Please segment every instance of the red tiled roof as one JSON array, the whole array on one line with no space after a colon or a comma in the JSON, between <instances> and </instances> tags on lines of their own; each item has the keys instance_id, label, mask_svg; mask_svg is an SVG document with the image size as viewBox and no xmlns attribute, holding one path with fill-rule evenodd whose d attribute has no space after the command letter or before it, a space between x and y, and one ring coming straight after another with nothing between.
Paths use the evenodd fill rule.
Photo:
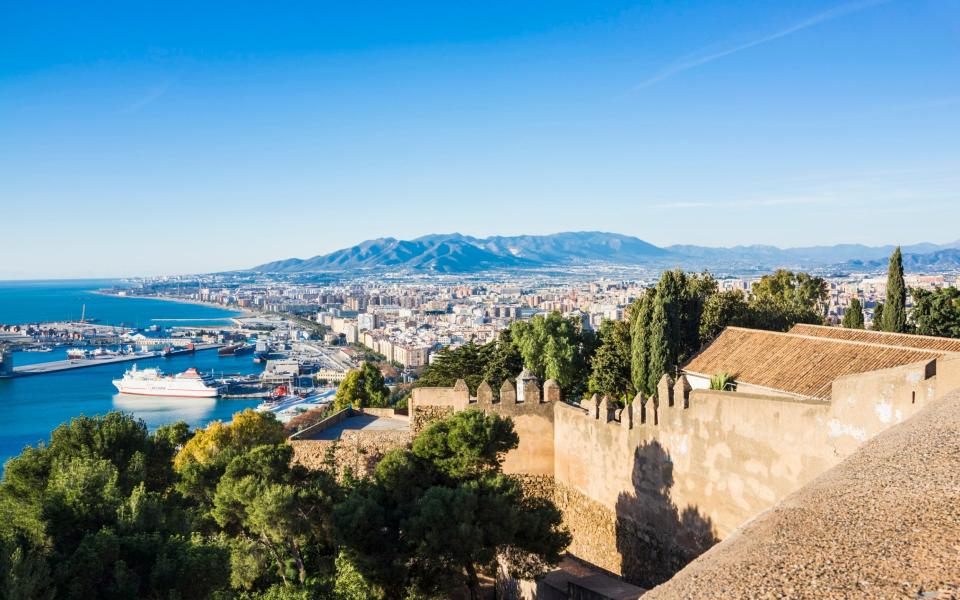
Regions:
<instances>
[{"instance_id":1,"label":"red tiled roof","mask_svg":"<svg viewBox=\"0 0 960 600\"><path fill-rule=\"evenodd\" d=\"M949 352L890 343L875 343L834 338L826 335L804 335L793 331L785 333L732 327L728 327L708 346L685 365L682 371L708 376L722 372L733 374L737 381L806 398L825 400L830 398L832 382L842 376L932 360ZM896 338L883 338L888 342L897 342Z\"/></svg>"}]
</instances>

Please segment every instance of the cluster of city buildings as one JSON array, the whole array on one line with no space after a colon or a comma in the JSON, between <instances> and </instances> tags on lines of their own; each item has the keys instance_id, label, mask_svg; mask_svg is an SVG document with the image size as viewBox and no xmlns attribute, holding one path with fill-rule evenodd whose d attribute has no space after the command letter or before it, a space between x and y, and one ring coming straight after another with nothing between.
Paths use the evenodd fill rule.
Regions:
<instances>
[{"instance_id":1,"label":"cluster of city buildings","mask_svg":"<svg viewBox=\"0 0 960 600\"><path fill-rule=\"evenodd\" d=\"M486 343L514 321L553 311L580 318L586 327L597 328L603 320L624 320L628 306L655 282L650 280L587 279L583 277L513 277L502 281L475 279L458 280L447 276L424 276L388 281L376 278L355 277L346 282L295 282L266 277L238 282L222 276L189 282L145 282L137 293L171 295L264 313L296 315L324 326L326 342L333 345L360 345L409 370L424 367L439 348L459 346L468 342ZM868 325L876 305L886 295L886 277L851 275L827 279L829 286L827 322L839 322L853 297L862 301ZM956 284L955 278L943 275L907 275L906 282L909 287L932 288ZM718 281L721 290L741 290L748 294L758 278L725 278Z\"/></svg>"}]
</instances>

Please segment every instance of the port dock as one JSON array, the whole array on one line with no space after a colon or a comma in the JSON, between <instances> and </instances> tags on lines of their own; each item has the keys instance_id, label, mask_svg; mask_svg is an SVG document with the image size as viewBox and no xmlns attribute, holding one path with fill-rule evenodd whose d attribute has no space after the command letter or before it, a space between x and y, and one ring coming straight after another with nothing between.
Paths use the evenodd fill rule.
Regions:
<instances>
[{"instance_id":1,"label":"port dock","mask_svg":"<svg viewBox=\"0 0 960 600\"><path fill-rule=\"evenodd\" d=\"M158 352L142 353L131 355L124 355L101 358L75 359L47 362L13 367L10 377L32 376L66 371L76 369L130 362L147 359L163 357L162 353ZM194 349L197 352L219 348L222 344L197 344Z\"/></svg>"}]
</instances>

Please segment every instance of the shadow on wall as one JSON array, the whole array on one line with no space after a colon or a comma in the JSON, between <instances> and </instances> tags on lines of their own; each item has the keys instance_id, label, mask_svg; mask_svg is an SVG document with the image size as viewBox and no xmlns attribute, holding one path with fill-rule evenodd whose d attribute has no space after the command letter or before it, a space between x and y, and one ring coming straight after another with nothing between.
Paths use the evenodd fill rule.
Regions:
<instances>
[{"instance_id":1,"label":"shadow on wall","mask_svg":"<svg viewBox=\"0 0 960 600\"><path fill-rule=\"evenodd\" d=\"M641 445L636 449L632 473L633 494L624 492L619 495L616 508L616 545L621 558L621 574L627 581L649 589L666 581L687 564L719 541L711 520L700 513L695 506L688 506L681 511L670 499L670 490L673 485L673 463L669 455L657 441Z\"/></svg>"}]
</instances>

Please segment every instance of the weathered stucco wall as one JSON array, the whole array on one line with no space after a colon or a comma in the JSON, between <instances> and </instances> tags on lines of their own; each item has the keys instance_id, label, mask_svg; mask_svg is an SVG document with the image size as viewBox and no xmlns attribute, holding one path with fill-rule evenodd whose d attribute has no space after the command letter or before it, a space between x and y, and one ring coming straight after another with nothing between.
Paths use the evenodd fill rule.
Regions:
<instances>
[{"instance_id":1,"label":"weathered stucco wall","mask_svg":"<svg viewBox=\"0 0 960 600\"><path fill-rule=\"evenodd\" d=\"M595 508L585 512L596 534L588 545L576 548L579 557L609 569L611 554L621 555L619 569L611 569L644 586L659 582L631 557L652 540L663 547L660 568L673 571L753 517L772 506L850 454L866 440L911 416L936 395L935 369L928 362L846 377L834 383L832 402L797 401L781 397L695 389L684 400L682 391L675 391L673 404L650 399L618 415L595 406L557 405L555 420L555 474L557 489L572 488L610 513L607 518L596 514ZM612 520L615 524L613 534L601 524Z\"/></svg>"}]
</instances>

